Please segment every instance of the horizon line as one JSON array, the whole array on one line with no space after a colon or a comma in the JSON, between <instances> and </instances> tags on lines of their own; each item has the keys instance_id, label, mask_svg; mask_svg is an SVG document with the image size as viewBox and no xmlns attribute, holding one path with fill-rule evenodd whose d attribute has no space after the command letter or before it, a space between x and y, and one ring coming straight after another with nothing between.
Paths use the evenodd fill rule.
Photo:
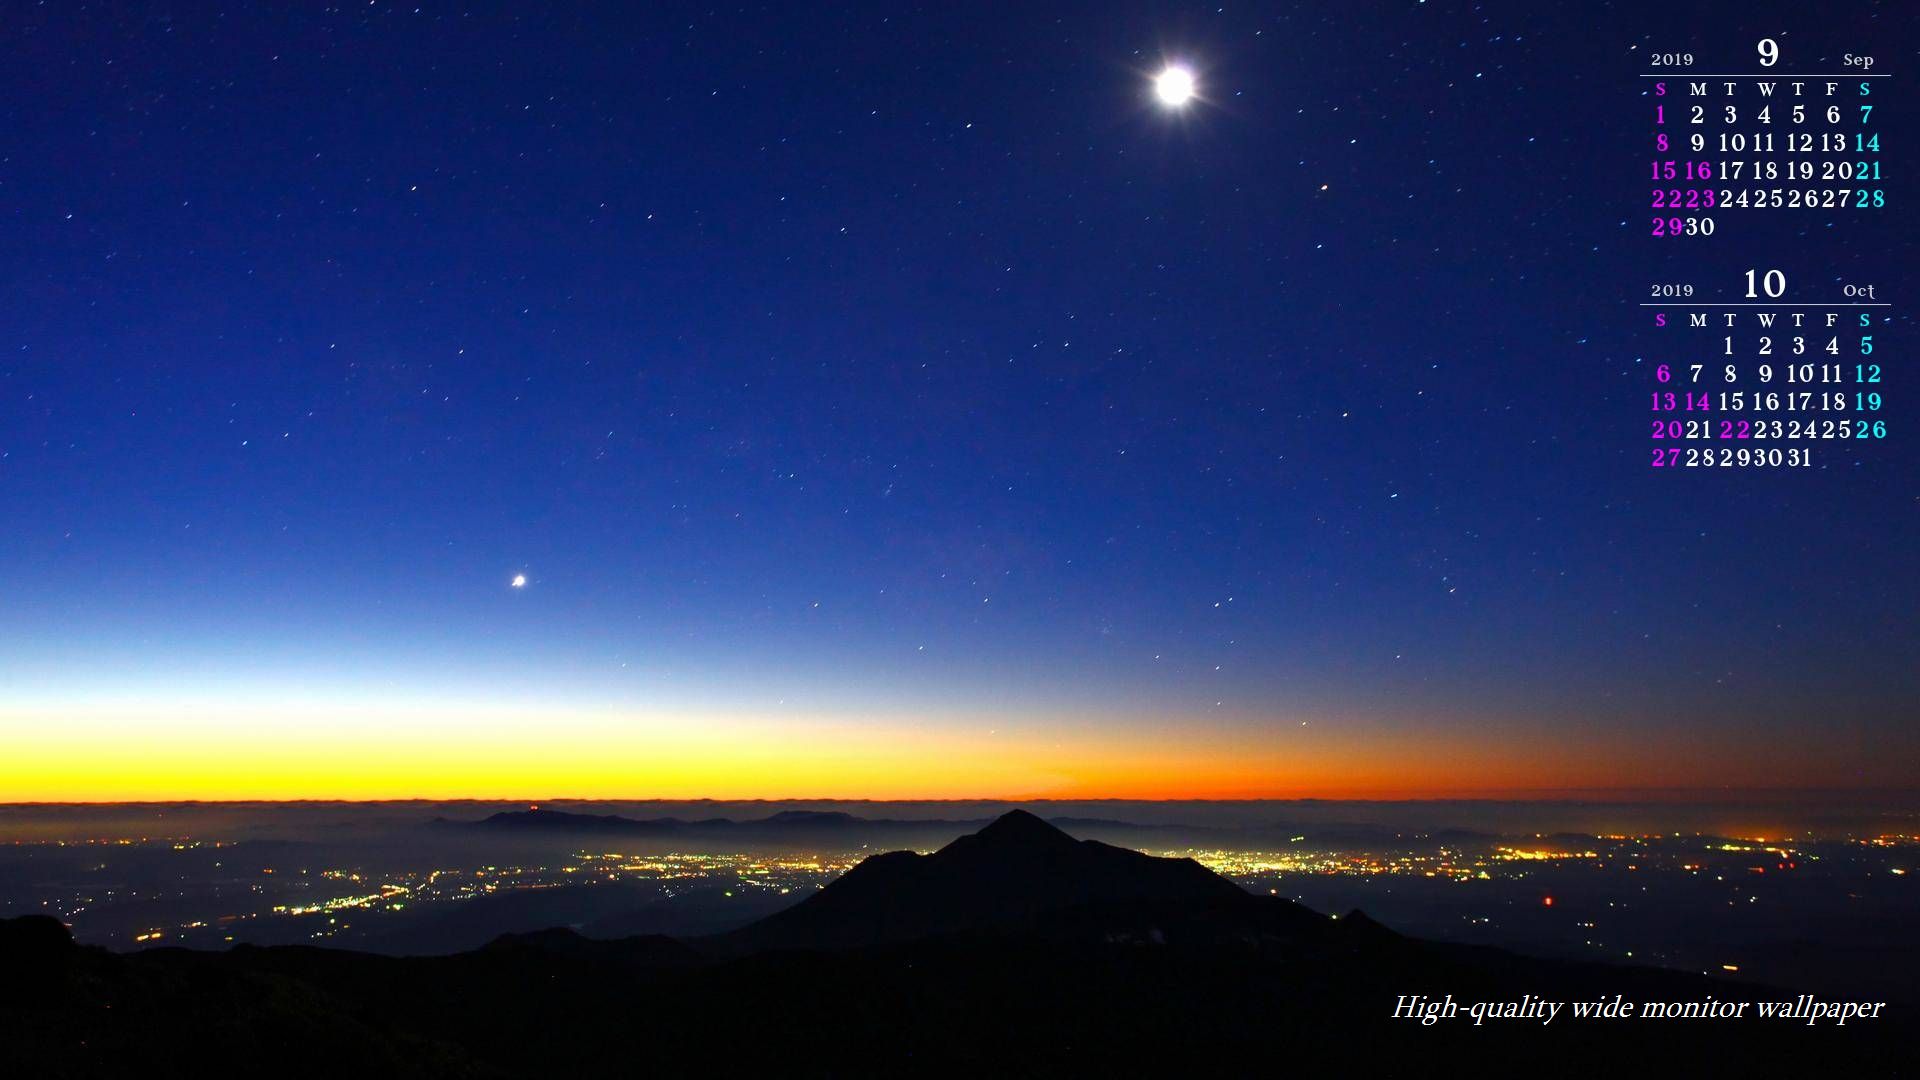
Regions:
<instances>
[{"instance_id":1,"label":"horizon line","mask_svg":"<svg viewBox=\"0 0 1920 1080\"><path fill-rule=\"evenodd\" d=\"M1679 798L1688 801L1774 797L1842 796L1854 799L1890 796L1920 798L1920 787L1760 787L1670 788L1649 786L1597 788L1520 788L1471 793L1205 796L1008 795L901 797L884 798L830 795L725 797L601 796L550 795L523 797L479 795L459 796L328 797L324 796L207 798L203 797L0 801L0 808L147 806L346 805L485 803L538 805L564 803L866 803L871 804L1080 803L1186 804L1317 803L1618 802Z\"/></svg>"}]
</instances>

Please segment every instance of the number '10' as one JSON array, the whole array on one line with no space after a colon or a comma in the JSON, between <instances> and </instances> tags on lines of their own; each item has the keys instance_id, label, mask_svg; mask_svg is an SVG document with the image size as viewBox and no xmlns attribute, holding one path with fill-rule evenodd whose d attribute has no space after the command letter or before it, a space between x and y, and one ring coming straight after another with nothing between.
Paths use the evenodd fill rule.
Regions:
<instances>
[{"instance_id":1,"label":"number '10'","mask_svg":"<svg viewBox=\"0 0 1920 1080\"><path fill-rule=\"evenodd\" d=\"M1761 295L1756 290L1756 283L1769 299L1783 297L1786 286L1786 279L1784 273L1778 270L1770 270L1759 276L1755 270L1748 270L1746 274L1747 290L1745 295L1750 299Z\"/></svg>"}]
</instances>

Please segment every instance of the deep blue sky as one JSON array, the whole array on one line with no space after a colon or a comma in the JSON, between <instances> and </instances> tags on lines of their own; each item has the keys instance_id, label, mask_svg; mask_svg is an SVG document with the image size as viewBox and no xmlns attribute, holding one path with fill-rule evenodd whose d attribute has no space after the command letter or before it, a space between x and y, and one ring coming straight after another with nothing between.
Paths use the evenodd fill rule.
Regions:
<instances>
[{"instance_id":1,"label":"deep blue sky","mask_svg":"<svg viewBox=\"0 0 1920 1080\"><path fill-rule=\"evenodd\" d=\"M1914 10L1903 4L1719 5L1720 14L1675 17L1665 4L950 5L540 6L13 6L5 17L0 172L0 564L0 703L15 724L118 703L511 702L683 716L878 717L900 722L1120 740L1177 734L1283 756L1305 720L1337 759L1404 739L1468 760L1507 748L1552 780L1589 752L1630 785L1623 738L1703 784L1916 780L1915 398L1898 376L1887 387L1892 438L1863 450L1818 445L1816 469L1745 473L1648 470L1645 401L1658 348L1635 306L1653 281L1684 280L1721 295L1751 266L1786 268L1804 298L1864 279L1898 302L1881 332L1891 372L1912 353ZM1830 71L1847 50L1880 59L1890 206L1876 216L1730 212L1710 242L1645 237L1646 52L1684 48L1741 72L1764 34L1784 42L1783 74ZM1178 114L1153 105L1147 78L1171 59L1196 68L1205 100Z\"/></svg>"}]
</instances>

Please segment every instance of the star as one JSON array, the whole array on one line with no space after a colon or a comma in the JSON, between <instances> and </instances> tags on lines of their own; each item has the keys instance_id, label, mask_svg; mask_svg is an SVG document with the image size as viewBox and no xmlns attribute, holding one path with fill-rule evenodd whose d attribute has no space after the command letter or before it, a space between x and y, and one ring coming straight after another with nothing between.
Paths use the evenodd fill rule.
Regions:
<instances>
[{"instance_id":1,"label":"star","mask_svg":"<svg viewBox=\"0 0 1920 1080\"><path fill-rule=\"evenodd\" d=\"M1155 93L1163 104L1173 107L1179 107L1184 105L1195 96L1195 80L1191 70L1178 66L1170 66L1155 78Z\"/></svg>"}]
</instances>

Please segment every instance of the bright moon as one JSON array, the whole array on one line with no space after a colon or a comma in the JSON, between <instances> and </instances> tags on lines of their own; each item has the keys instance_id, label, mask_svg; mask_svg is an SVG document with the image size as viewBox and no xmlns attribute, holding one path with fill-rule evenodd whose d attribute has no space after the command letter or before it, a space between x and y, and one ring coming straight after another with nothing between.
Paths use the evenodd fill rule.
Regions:
<instances>
[{"instance_id":1,"label":"bright moon","mask_svg":"<svg viewBox=\"0 0 1920 1080\"><path fill-rule=\"evenodd\" d=\"M1194 76L1189 70L1179 67L1169 67L1155 79L1155 92L1163 103L1170 106L1184 105L1194 96L1195 90Z\"/></svg>"},{"instance_id":2,"label":"bright moon","mask_svg":"<svg viewBox=\"0 0 1920 1080\"><path fill-rule=\"evenodd\" d=\"M524 588L527 581L525 574L516 574L511 581L511 587L516 588Z\"/></svg>"}]
</instances>

